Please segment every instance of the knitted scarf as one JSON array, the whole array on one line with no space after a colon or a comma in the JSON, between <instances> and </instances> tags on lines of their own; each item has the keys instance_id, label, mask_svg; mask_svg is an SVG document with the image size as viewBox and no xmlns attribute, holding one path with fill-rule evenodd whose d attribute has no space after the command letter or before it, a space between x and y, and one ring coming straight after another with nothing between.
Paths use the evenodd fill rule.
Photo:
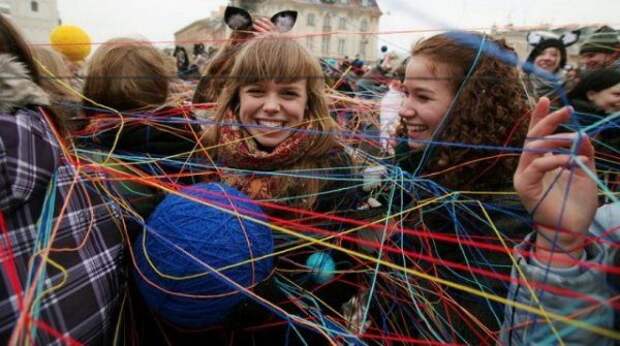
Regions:
<instances>
[{"instance_id":1,"label":"knitted scarf","mask_svg":"<svg viewBox=\"0 0 620 346\"><path fill-rule=\"evenodd\" d=\"M271 174L272 171L289 169L303 158L314 143L311 136L303 131L296 131L270 152L264 151L259 148L256 142L247 131L237 126L221 126L220 131L219 144L217 156L219 164L225 167L256 171L258 172L225 172L222 177L223 181L247 194L252 199L268 199L276 197L284 197L273 192L282 189L285 177ZM238 122L231 112L224 121L230 123Z\"/></svg>"}]
</instances>

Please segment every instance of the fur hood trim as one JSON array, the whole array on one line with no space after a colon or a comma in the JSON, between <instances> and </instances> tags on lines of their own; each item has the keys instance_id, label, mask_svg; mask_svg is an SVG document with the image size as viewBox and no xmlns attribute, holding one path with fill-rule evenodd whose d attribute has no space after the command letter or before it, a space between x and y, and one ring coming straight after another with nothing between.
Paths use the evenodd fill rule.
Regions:
<instances>
[{"instance_id":1,"label":"fur hood trim","mask_svg":"<svg viewBox=\"0 0 620 346\"><path fill-rule=\"evenodd\" d=\"M36 84L32 80L28 74L26 67L21 63L15 60L13 56L6 54L0 54L0 113L11 113L20 108L35 105L47 106L50 102L47 93Z\"/></svg>"}]
</instances>

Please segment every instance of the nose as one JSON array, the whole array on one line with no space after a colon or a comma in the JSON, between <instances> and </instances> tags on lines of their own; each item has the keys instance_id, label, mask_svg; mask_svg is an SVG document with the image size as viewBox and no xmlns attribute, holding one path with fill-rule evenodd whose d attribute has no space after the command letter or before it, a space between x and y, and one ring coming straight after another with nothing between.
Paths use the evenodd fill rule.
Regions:
<instances>
[{"instance_id":1,"label":"nose","mask_svg":"<svg viewBox=\"0 0 620 346\"><path fill-rule=\"evenodd\" d=\"M280 108L280 104L276 95L271 94L267 95L267 96L263 105L263 111L269 114L275 114L279 112Z\"/></svg>"},{"instance_id":2,"label":"nose","mask_svg":"<svg viewBox=\"0 0 620 346\"><path fill-rule=\"evenodd\" d=\"M415 111L408 97L404 97L399 109L398 113L400 117L406 120L409 119L413 118L415 115Z\"/></svg>"}]
</instances>

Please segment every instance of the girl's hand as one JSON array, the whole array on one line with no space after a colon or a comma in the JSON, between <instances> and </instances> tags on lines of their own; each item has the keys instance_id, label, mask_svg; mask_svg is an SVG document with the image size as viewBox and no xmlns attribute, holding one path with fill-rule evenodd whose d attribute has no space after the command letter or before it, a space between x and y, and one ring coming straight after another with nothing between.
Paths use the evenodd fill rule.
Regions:
<instances>
[{"instance_id":1,"label":"girl's hand","mask_svg":"<svg viewBox=\"0 0 620 346\"><path fill-rule=\"evenodd\" d=\"M580 161L593 172L595 171L594 158L594 149L588 137L577 133L552 135L559 125L569 119L572 111L567 107L549 114L549 100L542 97L532 113L527 139L514 177L514 187L526 209L531 213L536 224L536 229L539 233L536 242L536 253L539 259L543 257L555 265L570 265L581 256L585 236L593 220L598 205L596 183L576 164L576 160ZM554 256L553 252L563 253L564 258ZM575 154L568 153L577 142ZM572 263L568 263L567 258L573 259ZM558 153L559 149L566 153Z\"/></svg>"},{"instance_id":2,"label":"girl's hand","mask_svg":"<svg viewBox=\"0 0 620 346\"><path fill-rule=\"evenodd\" d=\"M257 19L253 22L253 27L255 31L257 36L270 33L277 33L278 31L277 27L267 18L262 17Z\"/></svg>"}]
</instances>

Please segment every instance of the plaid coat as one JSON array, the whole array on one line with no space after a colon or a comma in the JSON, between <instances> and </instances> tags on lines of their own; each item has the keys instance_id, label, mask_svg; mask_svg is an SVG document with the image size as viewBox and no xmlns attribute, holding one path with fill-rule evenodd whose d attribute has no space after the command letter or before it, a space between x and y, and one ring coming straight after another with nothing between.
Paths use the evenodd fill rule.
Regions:
<instances>
[{"instance_id":1,"label":"plaid coat","mask_svg":"<svg viewBox=\"0 0 620 346\"><path fill-rule=\"evenodd\" d=\"M4 55L0 56L0 211L0 322L0 344L6 344L13 333L18 344L72 344L107 345L113 342L115 325L119 321L120 307L125 295L126 278L124 253L123 214L120 208L101 192L106 186L92 181L99 177L97 173L79 172L63 156L51 131L35 104L45 104L46 96L26 75L23 67ZM26 317L21 328L16 327L21 315ZM49 255L43 255L49 249Z\"/></svg>"}]
</instances>

